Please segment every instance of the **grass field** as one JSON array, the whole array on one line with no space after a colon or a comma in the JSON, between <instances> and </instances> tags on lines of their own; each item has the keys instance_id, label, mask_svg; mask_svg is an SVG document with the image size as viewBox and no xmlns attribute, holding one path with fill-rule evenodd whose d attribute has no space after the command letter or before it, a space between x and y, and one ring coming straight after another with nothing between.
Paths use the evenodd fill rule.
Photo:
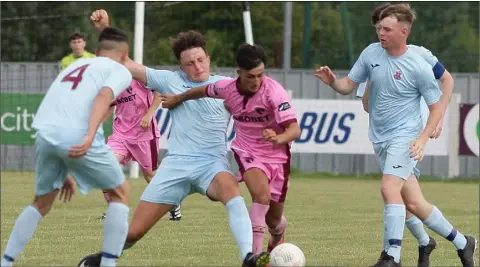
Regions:
<instances>
[{"instance_id":1,"label":"grass field","mask_svg":"<svg viewBox=\"0 0 480 267\"><path fill-rule=\"evenodd\" d=\"M286 239L303 249L309 266L367 266L375 262L380 253L382 242L382 214L383 206L379 191L379 181L373 180L320 178L312 179L310 174L308 178L296 176L292 178L286 206L286 213L288 224ZM223 206L218 203L212 203L200 195L192 195L184 202L182 213L183 217L180 222L171 222L164 218L134 247L126 252L118 262L119 266L241 266L237 248L228 227L227 214ZM101 191L93 191L85 196L78 193L70 204L58 203L40 224L35 235L20 258L16 261L17 265L40 266L75 266L84 255L97 251L101 248L102 222L95 220L106 208ZM425 195L430 201L440 208L450 221L462 232L475 236L479 236L479 185L474 183L428 182L421 183ZM1 172L1 243L3 251L15 220L24 207L30 204L33 198L34 186L33 173ZM432 254L432 266L461 266L453 245L439 236L429 231L436 239L439 247ZM416 242L406 228L404 238L402 266L412 266L416 265L417 251ZM132 186L132 207L136 206L141 193L146 184L143 179L129 180ZM242 183L242 191L250 206L248 192Z\"/></svg>"}]
</instances>

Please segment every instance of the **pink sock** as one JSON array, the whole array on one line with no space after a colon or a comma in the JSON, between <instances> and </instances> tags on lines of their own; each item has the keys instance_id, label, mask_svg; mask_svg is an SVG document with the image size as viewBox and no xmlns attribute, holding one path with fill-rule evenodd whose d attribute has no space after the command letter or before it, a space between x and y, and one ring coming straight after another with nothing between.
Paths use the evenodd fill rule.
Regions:
<instances>
[{"instance_id":1,"label":"pink sock","mask_svg":"<svg viewBox=\"0 0 480 267\"><path fill-rule=\"evenodd\" d=\"M110 201L110 197L108 193L107 192L103 192L104 196L105 199L108 204Z\"/></svg>"},{"instance_id":2,"label":"pink sock","mask_svg":"<svg viewBox=\"0 0 480 267\"><path fill-rule=\"evenodd\" d=\"M282 239L286 228L287 222L286 218L283 215L278 225L274 228L269 228L269 232L271 235L271 244L273 245L277 245L281 240Z\"/></svg>"},{"instance_id":3,"label":"pink sock","mask_svg":"<svg viewBox=\"0 0 480 267\"><path fill-rule=\"evenodd\" d=\"M266 222L265 221L265 217L269 209L269 205L265 205L253 202L250 212L250 217L252 222L253 234L253 253L259 253L263 251L263 242Z\"/></svg>"}]
</instances>

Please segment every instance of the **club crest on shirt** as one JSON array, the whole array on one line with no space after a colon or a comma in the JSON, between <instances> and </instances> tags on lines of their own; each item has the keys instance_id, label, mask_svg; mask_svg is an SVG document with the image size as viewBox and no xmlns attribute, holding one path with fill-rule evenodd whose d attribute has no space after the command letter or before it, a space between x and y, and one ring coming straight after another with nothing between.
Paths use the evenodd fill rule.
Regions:
<instances>
[{"instance_id":1,"label":"club crest on shirt","mask_svg":"<svg viewBox=\"0 0 480 267\"><path fill-rule=\"evenodd\" d=\"M125 90L130 94L131 94L133 90L131 86L130 86Z\"/></svg>"},{"instance_id":2,"label":"club crest on shirt","mask_svg":"<svg viewBox=\"0 0 480 267\"><path fill-rule=\"evenodd\" d=\"M401 71L400 70L396 70L395 75L394 73L394 77L396 80L400 80L401 78Z\"/></svg>"},{"instance_id":3,"label":"club crest on shirt","mask_svg":"<svg viewBox=\"0 0 480 267\"><path fill-rule=\"evenodd\" d=\"M265 109L260 107L256 108L255 107L256 112L260 114L263 114L265 111Z\"/></svg>"}]
</instances>

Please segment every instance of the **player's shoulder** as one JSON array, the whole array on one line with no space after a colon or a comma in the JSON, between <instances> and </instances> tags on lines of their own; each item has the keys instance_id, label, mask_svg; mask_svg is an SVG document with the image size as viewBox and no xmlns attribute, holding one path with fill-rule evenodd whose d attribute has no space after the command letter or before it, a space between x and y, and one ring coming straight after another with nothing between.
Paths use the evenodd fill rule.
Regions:
<instances>
[{"instance_id":1,"label":"player's shoulder","mask_svg":"<svg viewBox=\"0 0 480 267\"><path fill-rule=\"evenodd\" d=\"M211 77L210 75L208 82L211 83L215 83L215 86L218 87L223 87L225 88L230 86L234 84L236 80L235 78L232 78L224 76L216 75L212 75Z\"/></svg>"},{"instance_id":2,"label":"player's shoulder","mask_svg":"<svg viewBox=\"0 0 480 267\"><path fill-rule=\"evenodd\" d=\"M267 93L272 93L274 94L279 92L280 91L285 91L285 89L282 84L275 80L265 75L263 83Z\"/></svg>"},{"instance_id":3,"label":"player's shoulder","mask_svg":"<svg viewBox=\"0 0 480 267\"><path fill-rule=\"evenodd\" d=\"M431 51L423 46L420 46L412 44L408 44L407 47L414 52L423 53L431 53Z\"/></svg>"},{"instance_id":4,"label":"player's shoulder","mask_svg":"<svg viewBox=\"0 0 480 267\"><path fill-rule=\"evenodd\" d=\"M382 48L384 47L382 47L380 42L374 42L376 43L372 43L365 48L362 53L371 53L381 51L385 50Z\"/></svg>"}]
</instances>

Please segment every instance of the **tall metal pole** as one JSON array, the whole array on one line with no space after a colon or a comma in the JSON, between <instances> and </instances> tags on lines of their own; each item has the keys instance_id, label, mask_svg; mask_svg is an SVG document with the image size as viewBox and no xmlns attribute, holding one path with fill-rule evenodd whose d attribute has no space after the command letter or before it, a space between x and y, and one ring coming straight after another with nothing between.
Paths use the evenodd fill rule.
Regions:
<instances>
[{"instance_id":1,"label":"tall metal pole","mask_svg":"<svg viewBox=\"0 0 480 267\"><path fill-rule=\"evenodd\" d=\"M303 44L303 49L302 47L303 53L302 57L303 67L306 69L310 68L311 63L310 48L310 41L311 15L311 11L312 7L311 2L304 2L304 23Z\"/></svg>"},{"instance_id":2,"label":"tall metal pole","mask_svg":"<svg viewBox=\"0 0 480 267\"><path fill-rule=\"evenodd\" d=\"M247 1L243 2L243 17L244 27L245 37L246 43L253 45L254 44L252 28L250 12L249 3L250 2Z\"/></svg>"},{"instance_id":3,"label":"tall metal pole","mask_svg":"<svg viewBox=\"0 0 480 267\"><path fill-rule=\"evenodd\" d=\"M140 64L143 64L143 54L144 32L144 26L145 2L135 2L135 17L134 40L134 61ZM129 169L129 177L132 179L138 179L139 175L139 166L137 162L131 161Z\"/></svg>"},{"instance_id":4,"label":"tall metal pole","mask_svg":"<svg viewBox=\"0 0 480 267\"><path fill-rule=\"evenodd\" d=\"M292 2L288 1L289 2L284 2L284 26L283 47L283 68L286 72L287 71L291 69L291 54L292 32Z\"/></svg>"}]
</instances>

